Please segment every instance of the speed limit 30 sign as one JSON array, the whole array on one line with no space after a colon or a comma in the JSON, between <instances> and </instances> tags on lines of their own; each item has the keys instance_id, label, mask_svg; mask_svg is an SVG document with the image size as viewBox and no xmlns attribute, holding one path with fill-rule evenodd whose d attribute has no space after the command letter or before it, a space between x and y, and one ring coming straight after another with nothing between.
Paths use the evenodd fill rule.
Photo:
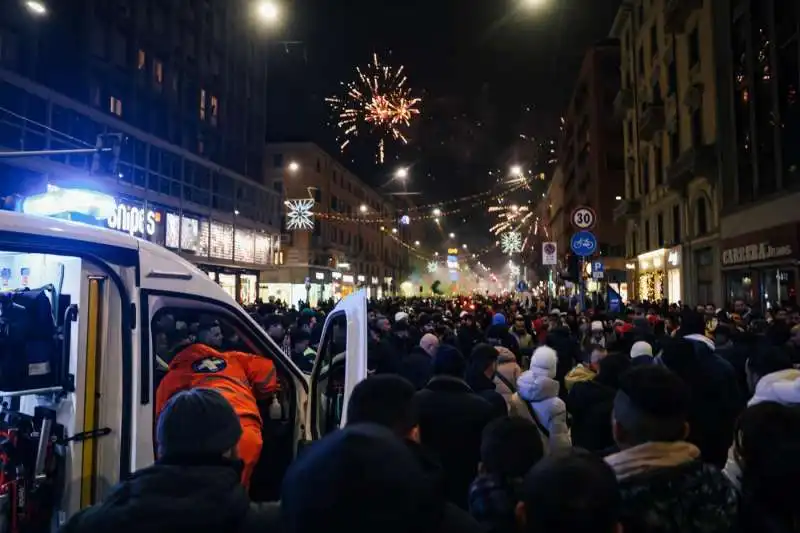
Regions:
<instances>
[{"instance_id":1,"label":"speed limit 30 sign","mask_svg":"<svg viewBox=\"0 0 800 533\"><path fill-rule=\"evenodd\" d=\"M571 222L574 227L581 230L587 230L591 229L596 225L597 217L595 210L586 206L581 206L573 209L571 216Z\"/></svg>"}]
</instances>

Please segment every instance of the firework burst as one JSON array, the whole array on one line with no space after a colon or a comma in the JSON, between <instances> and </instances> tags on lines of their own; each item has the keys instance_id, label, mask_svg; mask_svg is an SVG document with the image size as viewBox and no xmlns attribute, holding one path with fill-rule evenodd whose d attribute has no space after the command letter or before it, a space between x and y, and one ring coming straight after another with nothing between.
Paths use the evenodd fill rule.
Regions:
<instances>
[{"instance_id":1,"label":"firework burst","mask_svg":"<svg viewBox=\"0 0 800 533\"><path fill-rule=\"evenodd\" d=\"M494 235L498 235L512 228L523 220L527 220L529 213L529 206L520 206L516 204L505 205L500 198L499 204L488 208L488 212L497 216L497 222L489 229Z\"/></svg>"},{"instance_id":2,"label":"firework burst","mask_svg":"<svg viewBox=\"0 0 800 533\"><path fill-rule=\"evenodd\" d=\"M420 114L419 106L421 99L413 96L410 88L405 85L407 80L402 66L396 69L381 63L378 56L374 53L372 63L364 70L356 68L357 78L349 83L341 83L345 90L344 96L333 96L325 99L338 118L337 127L339 131L340 149L344 150L353 139L368 130L377 136L377 151L376 158L380 163L384 162L386 141L393 140L407 144L408 140L404 131L415 117Z\"/></svg>"}]
</instances>

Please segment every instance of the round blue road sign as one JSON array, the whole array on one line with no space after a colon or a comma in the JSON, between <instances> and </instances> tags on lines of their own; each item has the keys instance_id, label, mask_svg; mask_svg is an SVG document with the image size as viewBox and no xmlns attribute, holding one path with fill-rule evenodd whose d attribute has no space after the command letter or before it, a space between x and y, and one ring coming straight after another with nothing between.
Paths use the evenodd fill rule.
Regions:
<instances>
[{"instance_id":1,"label":"round blue road sign","mask_svg":"<svg viewBox=\"0 0 800 533\"><path fill-rule=\"evenodd\" d=\"M587 257L592 255L597 250L597 241L595 236L590 231L579 231L572 235L570 245L572 250L577 256Z\"/></svg>"}]
</instances>

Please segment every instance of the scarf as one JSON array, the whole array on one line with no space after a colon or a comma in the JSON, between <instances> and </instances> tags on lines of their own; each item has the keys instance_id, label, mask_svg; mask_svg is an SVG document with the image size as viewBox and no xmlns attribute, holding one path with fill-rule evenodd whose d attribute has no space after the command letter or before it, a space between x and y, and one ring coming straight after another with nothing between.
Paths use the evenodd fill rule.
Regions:
<instances>
[{"instance_id":1,"label":"scarf","mask_svg":"<svg viewBox=\"0 0 800 533\"><path fill-rule=\"evenodd\" d=\"M675 442L650 442L639 445L608 456L605 460L613 469L619 481L653 470L674 467L690 462L700 457L700 450L694 445L684 441Z\"/></svg>"}]
</instances>

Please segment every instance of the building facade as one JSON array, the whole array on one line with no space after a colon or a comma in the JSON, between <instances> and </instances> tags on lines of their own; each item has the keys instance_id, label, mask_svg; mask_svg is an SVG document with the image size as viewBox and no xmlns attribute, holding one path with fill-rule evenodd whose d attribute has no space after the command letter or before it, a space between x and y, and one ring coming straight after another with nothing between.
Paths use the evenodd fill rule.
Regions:
<instances>
[{"instance_id":1,"label":"building facade","mask_svg":"<svg viewBox=\"0 0 800 533\"><path fill-rule=\"evenodd\" d=\"M258 54L260 36L244 17L248 3L204 1L185 6L161 2L120 0L109 2L86 0L48 5L48 15L37 19L19 1L0 1L0 151L32 151L95 148L99 135L120 134L123 140L113 172L97 169L92 154L30 156L0 160L0 189L4 195L29 195L43 192L49 187L92 189L115 196L120 216L146 218L154 223L145 226L125 224L111 218L100 223L162 244L198 264L230 294L245 304L265 296L261 271L282 261L279 233L281 216L280 195L264 183L262 163L265 125L265 64Z\"/></svg>"},{"instance_id":2,"label":"building facade","mask_svg":"<svg viewBox=\"0 0 800 533\"><path fill-rule=\"evenodd\" d=\"M754 306L766 309L778 303L795 303L800 257L800 154L800 102L797 95L800 82L800 6L793 0L767 0L749 1L713 0L716 18L714 49L719 59L718 114L722 148L730 157L722 158L721 206L722 210L719 258L723 275L724 299L728 303L741 299Z\"/></svg>"},{"instance_id":3,"label":"building facade","mask_svg":"<svg viewBox=\"0 0 800 533\"><path fill-rule=\"evenodd\" d=\"M625 177L624 193L615 210L615 218L625 221L628 278L631 299L638 300L701 303L720 302L722 297L719 238L719 185L720 177L717 115L717 97L712 0L627 0L620 9L610 34L621 41L621 87L614 103L623 125Z\"/></svg>"},{"instance_id":4,"label":"building facade","mask_svg":"<svg viewBox=\"0 0 800 533\"><path fill-rule=\"evenodd\" d=\"M561 185L563 201L554 207L559 216L562 231L558 232L562 253L568 254L571 234L575 231L571 226L570 215L578 207L589 206L597 213L597 220L593 231L598 241L598 251L594 260L604 262L605 280L620 283L625 279L625 234L623 224L614 218L613 213L617 200L624 192L624 169L622 133L613 110L613 103L620 85L619 69L620 55L618 40L611 38L599 42L592 46L585 55L572 98L565 114L558 159L562 174ZM601 290L599 284L590 283L590 292Z\"/></svg>"},{"instance_id":5,"label":"building facade","mask_svg":"<svg viewBox=\"0 0 800 533\"><path fill-rule=\"evenodd\" d=\"M313 227L294 229L285 226L283 232L285 267L271 270L268 275L271 295L294 301L301 295L304 300L307 292L312 303L321 299L343 297L359 287L364 287L372 298L396 292L411 272L417 238L413 232L415 225L403 217L408 207L389 200L367 185L329 154L313 143L269 143L266 148L266 175L271 187L291 203L296 200L313 200Z\"/></svg>"}]
</instances>

